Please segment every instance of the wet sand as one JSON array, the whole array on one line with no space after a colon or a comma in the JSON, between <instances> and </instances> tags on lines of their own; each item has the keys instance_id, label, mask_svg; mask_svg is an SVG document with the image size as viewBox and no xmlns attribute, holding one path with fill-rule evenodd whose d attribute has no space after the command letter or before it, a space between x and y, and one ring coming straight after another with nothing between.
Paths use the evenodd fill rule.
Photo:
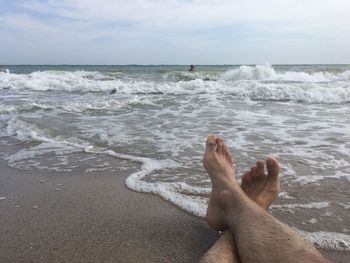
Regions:
<instances>
[{"instance_id":1,"label":"wet sand","mask_svg":"<svg viewBox=\"0 0 350 263\"><path fill-rule=\"evenodd\" d=\"M7 197L0 201L0 262L120 262L197 262L200 257L217 238L217 234L209 228L203 220L188 214L158 197L150 194L138 193L128 190L124 185L125 177L134 171L130 169L118 173L105 171L85 174L83 170L72 173L64 172L27 171L9 167L1 160L0 165L0 197ZM337 262L349 262L350 253L327 253Z\"/></svg>"},{"instance_id":2,"label":"wet sand","mask_svg":"<svg viewBox=\"0 0 350 263\"><path fill-rule=\"evenodd\" d=\"M57 173L38 171L26 171L8 167L2 162L0 169L0 196L7 198L0 201L0 262L144 262L196 262L207 249L217 239L217 234L206 226L204 221L186 213L155 195L139 193L128 190L124 185L125 177L133 171L129 170L117 175L110 172L81 174Z\"/></svg>"}]
</instances>

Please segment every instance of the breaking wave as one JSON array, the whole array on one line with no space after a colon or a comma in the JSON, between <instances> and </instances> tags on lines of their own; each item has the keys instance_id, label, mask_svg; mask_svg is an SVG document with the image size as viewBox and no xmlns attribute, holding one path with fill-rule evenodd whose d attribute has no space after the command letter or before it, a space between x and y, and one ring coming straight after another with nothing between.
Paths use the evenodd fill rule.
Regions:
<instances>
[{"instance_id":1,"label":"breaking wave","mask_svg":"<svg viewBox=\"0 0 350 263\"><path fill-rule=\"evenodd\" d=\"M313 72L277 71L270 65L258 65L256 66L242 66L225 72L220 75L215 71L209 77L207 73L193 73L170 72L160 75L158 80L147 80L128 78L124 79L108 76L96 71L87 72L83 71L44 71L27 74L20 74L0 73L0 90L43 92L48 92L100 93L123 94L161 94L180 95L203 94L218 94L231 95L241 99L287 101L314 103L345 103L350 102L350 70L344 71L321 71Z\"/></svg>"},{"instance_id":2,"label":"breaking wave","mask_svg":"<svg viewBox=\"0 0 350 263\"><path fill-rule=\"evenodd\" d=\"M270 65L257 65L255 66L240 66L239 68L230 70L224 73L221 78L225 80L237 81L238 80L254 80L277 81L304 82L313 82L317 83L321 82L340 81L350 81L350 70L345 71L341 72L324 71L312 72L300 72L294 71L276 72L274 68Z\"/></svg>"}]
</instances>

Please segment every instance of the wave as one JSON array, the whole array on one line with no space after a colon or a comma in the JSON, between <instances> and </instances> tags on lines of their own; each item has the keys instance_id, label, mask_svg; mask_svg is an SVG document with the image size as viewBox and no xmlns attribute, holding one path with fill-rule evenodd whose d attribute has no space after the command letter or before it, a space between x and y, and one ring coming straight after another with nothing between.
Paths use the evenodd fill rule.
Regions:
<instances>
[{"instance_id":1,"label":"wave","mask_svg":"<svg viewBox=\"0 0 350 263\"><path fill-rule=\"evenodd\" d=\"M112 77L107 77L98 72L76 71L72 72L52 71L35 72L30 74L14 74L0 73L0 91L7 89L15 91L46 92L46 91L61 92L94 93L111 93L110 96L121 94L159 94L182 95L205 94L218 94L231 95L240 99L286 101L314 103L345 103L350 102L350 70L339 72L315 72L311 73L290 71L284 72L276 72L274 68L268 65L259 65L255 66L242 66L236 69L230 70L215 79L194 74L195 78L178 81L169 81L174 74L175 78L190 78L191 73L167 73L158 81L153 80L119 79Z\"/></svg>"},{"instance_id":2,"label":"wave","mask_svg":"<svg viewBox=\"0 0 350 263\"><path fill-rule=\"evenodd\" d=\"M87 111L116 110L122 108L129 107L137 105L156 105L157 100L158 99L135 95L128 98L120 99L98 99L91 101L74 100L39 102L28 102L14 105L0 104L0 114L7 114L15 112L42 110L55 110L57 109L69 112L76 112L78 113Z\"/></svg>"},{"instance_id":3,"label":"wave","mask_svg":"<svg viewBox=\"0 0 350 263\"><path fill-rule=\"evenodd\" d=\"M4 73L0 75L0 89L24 90L39 91L57 91L80 92L104 92L113 90L122 82L116 79L112 80L98 72L74 71L75 72L63 71L40 71L38 72L34 72L30 74L6 74Z\"/></svg>"},{"instance_id":4,"label":"wave","mask_svg":"<svg viewBox=\"0 0 350 263\"><path fill-rule=\"evenodd\" d=\"M212 80L216 80L218 79L218 75L217 73L205 72L190 72L178 71L174 71L172 72L168 72L162 75L162 77L164 80L175 81L173 82L185 81L189 81L199 79L207 81Z\"/></svg>"},{"instance_id":5,"label":"wave","mask_svg":"<svg viewBox=\"0 0 350 263\"><path fill-rule=\"evenodd\" d=\"M270 65L258 65L254 66L240 66L239 68L230 70L224 73L221 77L221 79L233 81L244 80L254 80L277 81L304 82L313 82L317 83L321 82L338 81L346 81L350 80L350 70L345 71L339 73L323 71L308 73L310 72L300 72L294 71L278 72Z\"/></svg>"}]
</instances>

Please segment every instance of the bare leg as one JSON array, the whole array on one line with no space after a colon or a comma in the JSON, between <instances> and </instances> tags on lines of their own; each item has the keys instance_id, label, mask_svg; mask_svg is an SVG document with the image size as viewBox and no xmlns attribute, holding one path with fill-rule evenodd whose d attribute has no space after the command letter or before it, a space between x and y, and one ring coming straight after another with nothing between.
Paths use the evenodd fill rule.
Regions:
<instances>
[{"instance_id":1,"label":"bare leg","mask_svg":"<svg viewBox=\"0 0 350 263\"><path fill-rule=\"evenodd\" d=\"M265 162L260 160L259 160L255 166L251 167L251 170L246 172L242 177L242 184L241 186L243 190L248 196L250 198L262 208L266 210L268 208L278 195L279 189L278 171L269 171L275 167L268 165L267 168L270 174L265 175L264 168ZM239 256L235 244L233 236L228 229L224 233L204 255L201 259L199 263L231 263L240 262ZM226 158L229 163L233 164L232 158L225 144L223 151L227 152ZM267 162L268 164L272 162L275 165L279 165L272 160Z\"/></svg>"},{"instance_id":2,"label":"bare leg","mask_svg":"<svg viewBox=\"0 0 350 263\"><path fill-rule=\"evenodd\" d=\"M206 218L209 225L216 230L222 230L229 228L234 237L239 253L240 258L242 262L328 262L310 243L305 240L296 232L288 226L282 223L269 214L252 201L242 190L235 178L235 173L231 163L227 161L227 152L222 139L215 136L209 136L207 140L207 146L203 162L205 168L210 176L212 183L212 189ZM279 169L278 162L274 163L268 158L267 165L271 167L270 173L278 174Z\"/></svg>"},{"instance_id":3,"label":"bare leg","mask_svg":"<svg viewBox=\"0 0 350 263\"><path fill-rule=\"evenodd\" d=\"M226 230L224 233L214 244L203 256L200 260L199 262L202 263L237 263L241 262L238 253L233 236L229 230Z\"/></svg>"}]
</instances>

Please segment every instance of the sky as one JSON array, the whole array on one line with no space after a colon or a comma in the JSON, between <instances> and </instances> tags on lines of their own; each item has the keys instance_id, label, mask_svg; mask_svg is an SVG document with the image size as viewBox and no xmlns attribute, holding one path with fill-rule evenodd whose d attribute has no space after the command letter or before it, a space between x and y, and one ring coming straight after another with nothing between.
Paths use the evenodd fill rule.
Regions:
<instances>
[{"instance_id":1,"label":"sky","mask_svg":"<svg viewBox=\"0 0 350 263\"><path fill-rule=\"evenodd\" d=\"M0 0L0 64L158 64L262 64L266 63L277 64L350 64L350 0L345 0Z\"/></svg>"}]
</instances>

